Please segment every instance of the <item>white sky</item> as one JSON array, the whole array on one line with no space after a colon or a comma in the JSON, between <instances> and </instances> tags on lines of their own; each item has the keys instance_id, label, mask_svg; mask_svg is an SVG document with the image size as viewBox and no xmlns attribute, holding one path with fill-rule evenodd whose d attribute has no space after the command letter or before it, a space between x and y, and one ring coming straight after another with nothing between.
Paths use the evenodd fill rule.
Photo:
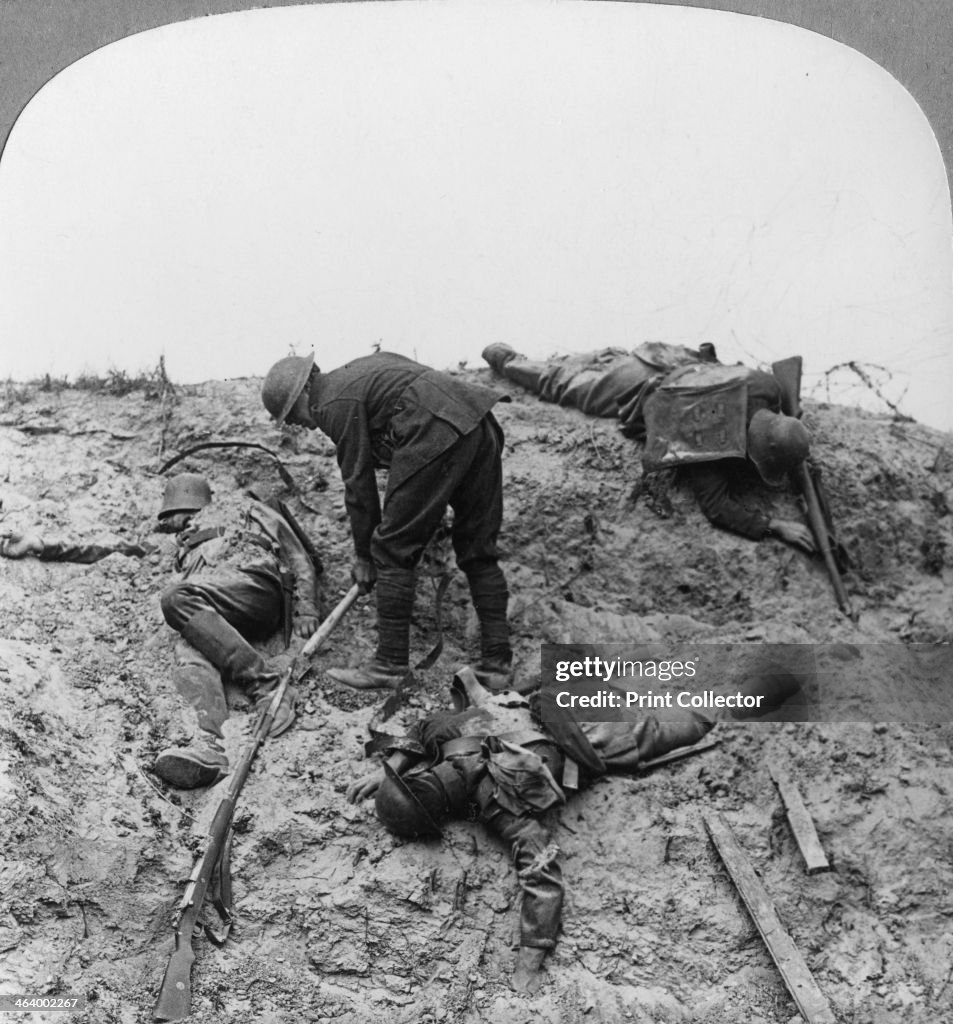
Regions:
<instances>
[{"instance_id":1,"label":"white sky","mask_svg":"<svg viewBox=\"0 0 953 1024\"><path fill-rule=\"evenodd\" d=\"M161 352L176 382L263 374L276 357L313 348L326 369L382 345L440 367L479 360L484 344L504 340L532 357L658 339L685 343L715 342L723 361L765 362L798 352L805 357L807 394L835 364L856 360L889 368L878 377L901 408L934 425L953 429L953 231L946 175L935 139L915 102L889 74L862 56L823 37L761 19L673 6L556 1L403 3L294 7L210 17L154 30L106 47L55 76L20 115L0 164L0 379L152 368Z\"/></svg>"}]
</instances>

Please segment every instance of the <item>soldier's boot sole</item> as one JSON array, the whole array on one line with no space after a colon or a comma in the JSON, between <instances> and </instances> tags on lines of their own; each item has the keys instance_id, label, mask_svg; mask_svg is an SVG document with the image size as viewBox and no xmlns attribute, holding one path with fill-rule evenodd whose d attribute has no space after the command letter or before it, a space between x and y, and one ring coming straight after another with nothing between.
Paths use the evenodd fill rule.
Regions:
<instances>
[{"instance_id":1,"label":"soldier's boot sole","mask_svg":"<svg viewBox=\"0 0 953 1024\"><path fill-rule=\"evenodd\" d=\"M154 771L166 783L180 789L191 789L209 786L223 778L228 772L228 761L224 754L197 750L190 748L171 748L159 753L154 766Z\"/></svg>"}]
</instances>

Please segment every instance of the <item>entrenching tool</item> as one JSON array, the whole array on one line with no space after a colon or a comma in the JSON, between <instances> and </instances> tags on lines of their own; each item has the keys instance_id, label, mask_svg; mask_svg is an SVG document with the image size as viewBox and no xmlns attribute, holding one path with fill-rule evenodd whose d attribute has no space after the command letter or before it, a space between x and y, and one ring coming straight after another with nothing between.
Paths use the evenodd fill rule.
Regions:
<instances>
[{"instance_id":1,"label":"entrenching tool","mask_svg":"<svg viewBox=\"0 0 953 1024\"><path fill-rule=\"evenodd\" d=\"M321 647L359 595L355 584L300 650L282 677L269 704L259 716L249 745L244 752L233 774L226 795L222 798L209 829L204 851L197 859L178 908L178 916L175 927L175 947L166 969L153 1015L156 1021L180 1021L191 1012L191 969L195 956L192 947L192 939L203 931L218 945L224 944L232 924L232 901L229 868L234 809L256 754L267 736L288 686L301 680L312 667L306 660ZM222 930L217 931L199 918L210 889L212 902L223 922Z\"/></svg>"}]
</instances>

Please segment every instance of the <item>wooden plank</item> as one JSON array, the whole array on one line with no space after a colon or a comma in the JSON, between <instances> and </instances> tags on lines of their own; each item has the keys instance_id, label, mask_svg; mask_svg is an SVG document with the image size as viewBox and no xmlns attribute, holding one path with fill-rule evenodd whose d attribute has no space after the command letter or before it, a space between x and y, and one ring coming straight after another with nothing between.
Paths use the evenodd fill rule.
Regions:
<instances>
[{"instance_id":1,"label":"wooden plank","mask_svg":"<svg viewBox=\"0 0 953 1024\"><path fill-rule=\"evenodd\" d=\"M830 870L830 864L820 843L813 821L796 784L781 767L775 764L769 764L769 771L777 786L786 811L787 818L806 866L807 873L811 875Z\"/></svg>"},{"instance_id":2,"label":"wooden plank","mask_svg":"<svg viewBox=\"0 0 953 1024\"><path fill-rule=\"evenodd\" d=\"M835 1024L835 1018L827 1000L818 987L803 957L779 920L772 901L725 820L717 813L703 816L706 828L728 872L800 1012L808 1024Z\"/></svg>"}]
</instances>

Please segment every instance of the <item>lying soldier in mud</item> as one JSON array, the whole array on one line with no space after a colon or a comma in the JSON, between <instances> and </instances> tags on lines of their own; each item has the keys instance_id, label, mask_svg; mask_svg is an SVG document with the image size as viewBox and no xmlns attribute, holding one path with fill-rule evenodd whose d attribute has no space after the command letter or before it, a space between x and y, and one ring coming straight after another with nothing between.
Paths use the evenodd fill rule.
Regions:
<instances>
[{"instance_id":1,"label":"lying soldier in mud","mask_svg":"<svg viewBox=\"0 0 953 1024\"><path fill-rule=\"evenodd\" d=\"M489 345L481 354L494 371L552 403L573 407L591 416L617 418L624 435L645 442L643 461L646 471L677 466L686 476L703 513L714 525L757 541L769 535L812 553L816 546L808 526L748 508L736 497L757 482L749 467L753 466L760 480L775 488L809 456L810 435L798 418L782 413L783 386L772 373L720 363L710 342L696 349L650 341L629 352L616 348L543 362L527 361L506 344Z\"/></svg>"},{"instance_id":2,"label":"lying soldier in mud","mask_svg":"<svg viewBox=\"0 0 953 1024\"><path fill-rule=\"evenodd\" d=\"M180 634L176 644L173 683L184 703L183 717L188 735L185 744L162 750L153 766L157 775L172 786L185 789L211 785L228 773L229 763L222 745L223 726L229 715L223 682L239 685L260 710L268 703L288 659L283 654L268 662L252 644L283 630L285 647L292 634L308 638L317 626L316 563L279 505L242 495L213 502L209 482L200 474L184 473L168 479L158 516L160 532L176 534L175 566L182 577L163 591L160 602L165 621ZM90 563L114 553L142 556L147 550L139 545L86 545L61 542L45 543L39 535L10 534L0 542L0 554L13 558L35 555L41 559ZM269 736L280 735L293 725L295 693L289 687L276 714Z\"/></svg>"},{"instance_id":3,"label":"lying soldier in mud","mask_svg":"<svg viewBox=\"0 0 953 1024\"><path fill-rule=\"evenodd\" d=\"M732 688L746 696L763 696L757 713L740 709L708 716L692 709L673 709L657 715L628 710L620 712L621 722L581 722L556 704L555 690L544 688L528 698L514 691L491 691L482 686L469 667L457 672L452 685L454 710L420 720L405 739L391 743L383 767L352 784L346 795L352 804L374 795L377 817L392 834L407 838L440 836L441 824L451 817L469 819L474 808L483 822L509 844L522 893L519 951L511 985L518 991L531 994L540 986L539 972L547 951L554 947L560 927L564 891L557 847L546 824L547 813L566 802L567 793L611 772L634 772L647 761L699 742L722 717L762 717L799 692L800 684L793 675L775 671Z\"/></svg>"}]
</instances>

